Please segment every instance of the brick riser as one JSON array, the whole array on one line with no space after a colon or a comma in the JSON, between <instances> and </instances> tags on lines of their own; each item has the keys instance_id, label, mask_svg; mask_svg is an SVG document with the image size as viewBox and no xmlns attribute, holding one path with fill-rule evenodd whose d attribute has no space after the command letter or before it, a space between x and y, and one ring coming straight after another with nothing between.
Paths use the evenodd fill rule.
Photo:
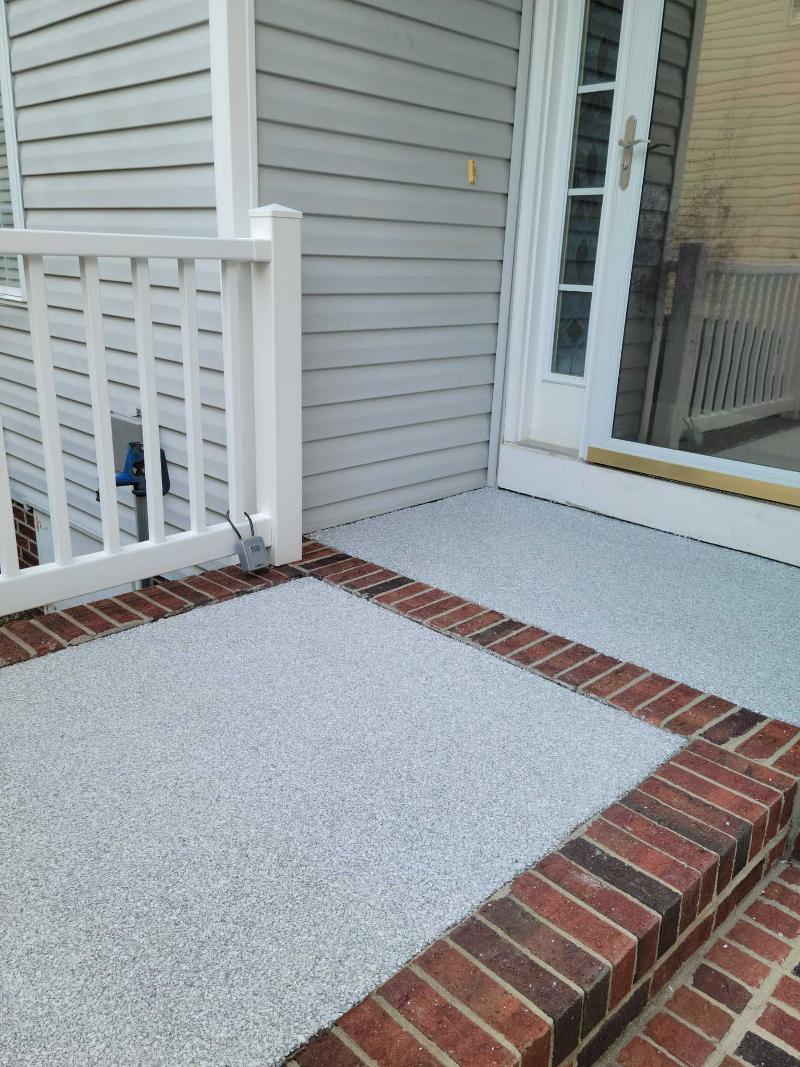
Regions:
<instances>
[{"instance_id":1,"label":"brick riser","mask_svg":"<svg viewBox=\"0 0 800 1067\"><path fill-rule=\"evenodd\" d=\"M622 1067L672 1067L676 1061L698 1067L765 1067L800 1067L800 867L780 865L715 937L699 963L695 960L680 973L681 980L662 992L639 1020L634 1036L627 1034L607 1060Z\"/></svg>"},{"instance_id":2,"label":"brick riser","mask_svg":"<svg viewBox=\"0 0 800 1067\"><path fill-rule=\"evenodd\" d=\"M588 1067L607 1054L672 979L707 943L786 852L800 763L799 729L688 687L365 561L309 541L300 568L307 574L339 586L437 630L690 739L686 748L544 859L517 878L286 1062L291 1067L440 1066L485 1067Z\"/></svg>"}]
</instances>

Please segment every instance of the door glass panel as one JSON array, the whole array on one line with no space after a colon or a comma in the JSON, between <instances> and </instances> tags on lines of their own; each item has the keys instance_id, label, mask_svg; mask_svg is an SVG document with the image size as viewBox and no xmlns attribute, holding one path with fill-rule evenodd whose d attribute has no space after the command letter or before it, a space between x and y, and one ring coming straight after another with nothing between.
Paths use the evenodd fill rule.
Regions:
<instances>
[{"instance_id":1,"label":"door glass panel","mask_svg":"<svg viewBox=\"0 0 800 1067\"><path fill-rule=\"evenodd\" d=\"M667 0L618 387L613 433L619 439L637 440L684 452L800 471L800 27L785 0L709 0L704 4Z\"/></svg>"},{"instance_id":2,"label":"door glass panel","mask_svg":"<svg viewBox=\"0 0 800 1067\"><path fill-rule=\"evenodd\" d=\"M581 44L579 84L577 89L569 183L567 197L551 371L578 378L584 375L587 330L592 300L591 291L606 175L623 0L586 0Z\"/></svg>"}]
</instances>

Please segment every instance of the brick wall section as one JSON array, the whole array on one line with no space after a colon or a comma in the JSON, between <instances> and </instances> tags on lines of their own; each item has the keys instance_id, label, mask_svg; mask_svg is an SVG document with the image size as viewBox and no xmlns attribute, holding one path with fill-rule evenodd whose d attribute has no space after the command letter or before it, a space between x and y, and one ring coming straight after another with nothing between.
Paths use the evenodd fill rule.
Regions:
<instances>
[{"instance_id":1,"label":"brick wall section","mask_svg":"<svg viewBox=\"0 0 800 1067\"><path fill-rule=\"evenodd\" d=\"M701 1067L721 1064L726 1067L800 1067L800 867L779 864L773 877L762 885L710 943L701 960L688 968L675 988L663 992L637 1026L637 1034L625 1036L619 1049L613 1050L607 1062L622 1067L647 1067L678 1063Z\"/></svg>"},{"instance_id":2,"label":"brick wall section","mask_svg":"<svg viewBox=\"0 0 800 1067\"><path fill-rule=\"evenodd\" d=\"M0 627L0 667L21 662L99 637L190 610L195 607L225 600L261 589L269 588L300 576L300 572L289 565L251 574L243 573L236 565L178 580L170 581L136 592L132 592L28 619L17 620Z\"/></svg>"},{"instance_id":3,"label":"brick wall section","mask_svg":"<svg viewBox=\"0 0 800 1067\"><path fill-rule=\"evenodd\" d=\"M37 533L33 508L16 501L12 501L12 507L14 522L18 557L20 569L23 569L38 565L39 561Z\"/></svg>"}]
</instances>

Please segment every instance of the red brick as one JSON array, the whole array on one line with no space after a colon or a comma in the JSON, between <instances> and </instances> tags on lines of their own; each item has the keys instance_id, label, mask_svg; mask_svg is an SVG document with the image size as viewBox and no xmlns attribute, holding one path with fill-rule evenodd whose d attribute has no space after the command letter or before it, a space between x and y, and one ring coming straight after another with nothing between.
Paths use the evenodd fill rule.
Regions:
<instances>
[{"instance_id":1,"label":"red brick","mask_svg":"<svg viewBox=\"0 0 800 1067\"><path fill-rule=\"evenodd\" d=\"M585 663L579 665L563 675L558 679L563 683L575 687L585 686L595 679L620 663L617 659L605 655L597 654Z\"/></svg>"},{"instance_id":2,"label":"red brick","mask_svg":"<svg viewBox=\"0 0 800 1067\"><path fill-rule=\"evenodd\" d=\"M752 995L746 987L733 978L703 963L697 969L692 979L692 985L706 995L729 1009L736 1014L740 1014L751 1000Z\"/></svg>"},{"instance_id":3,"label":"red brick","mask_svg":"<svg viewBox=\"0 0 800 1067\"><path fill-rule=\"evenodd\" d=\"M430 587L421 582L411 582L408 584L381 594L374 598L374 602L386 606L395 604L401 600L408 599L417 594L431 589Z\"/></svg>"},{"instance_id":4,"label":"red brick","mask_svg":"<svg viewBox=\"0 0 800 1067\"><path fill-rule=\"evenodd\" d=\"M485 923L474 917L470 917L449 934L449 938L470 954L486 968L540 1009L553 1023L553 1061L559 1063L578 1046L581 1034L581 1020L582 1000L580 994L567 983L558 979L528 955L516 947Z\"/></svg>"},{"instance_id":5,"label":"red brick","mask_svg":"<svg viewBox=\"0 0 800 1067\"><path fill-rule=\"evenodd\" d=\"M236 595L241 595L250 591L251 587L248 583L241 578L231 574L229 570L217 569L212 568L203 572L204 577L224 589Z\"/></svg>"},{"instance_id":6,"label":"red brick","mask_svg":"<svg viewBox=\"0 0 800 1067\"><path fill-rule=\"evenodd\" d=\"M706 730L702 736L706 739L718 745L722 745L753 730L758 724L764 722L766 717L749 709L739 708Z\"/></svg>"},{"instance_id":7,"label":"red brick","mask_svg":"<svg viewBox=\"0 0 800 1067\"><path fill-rule=\"evenodd\" d=\"M594 653L594 649L584 645L576 644L542 662L538 663L536 668L539 673L551 678L556 678Z\"/></svg>"},{"instance_id":8,"label":"red brick","mask_svg":"<svg viewBox=\"0 0 800 1067\"><path fill-rule=\"evenodd\" d=\"M700 1030L710 1038L720 1040L728 1031L735 1019L728 1012L687 986L681 986L664 1006L671 1012Z\"/></svg>"},{"instance_id":9,"label":"red brick","mask_svg":"<svg viewBox=\"0 0 800 1067\"><path fill-rule=\"evenodd\" d=\"M319 553L312 556L304 556L302 560L302 565L305 570L319 575L323 570L339 562L349 561L352 557L345 553L341 553L331 549L324 553Z\"/></svg>"},{"instance_id":10,"label":"red brick","mask_svg":"<svg viewBox=\"0 0 800 1067\"><path fill-rule=\"evenodd\" d=\"M745 865L749 852L752 835L752 827L750 823L738 818L687 792L660 778L648 778L638 786L637 792L643 792L708 826L726 834L736 841L736 860L733 867L735 873Z\"/></svg>"},{"instance_id":11,"label":"red brick","mask_svg":"<svg viewBox=\"0 0 800 1067\"><path fill-rule=\"evenodd\" d=\"M639 942L636 974L637 978L652 966L656 958L661 917L621 891L558 854L553 854L546 857L537 864L536 870L544 875L552 882L615 923L634 934Z\"/></svg>"},{"instance_id":12,"label":"red brick","mask_svg":"<svg viewBox=\"0 0 800 1067\"><path fill-rule=\"evenodd\" d=\"M784 803L780 823L781 827L787 823L792 811L798 787L798 780L781 770L766 765L732 752L724 750L701 739L695 739L686 750L695 753L712 762L717 763L765 785L772 787L783 793Z\"/></svg>"},{"instance_id":13,"label":"red brick","mask_svg":"<svg viewBox=\"0 0 800 1067\"><path fill-rule=\"evenodd\" d=\"M796 727L777 720L770 720L756 732L735 748L743 756L761 760L770 759L782 748L791 741L797 738L800 730Z\"/></svg>"},{"instance_id":14,"label":"red brick","mask_svg":"<svg viewBox=\"0 0 800 1067\"><path fill-rule=\"evenodd\" d=\"M667 780L677 787L735 815L752 826L752 842L750 852L750 858L754 857L765 843L767 820L769 812L765 805L754 802L681 767L674 761L670 761L657 770L658 777Z\"/></svg>"},{"instance_id":15,"label":"red brick","mask_svg":"<svg viewBox=\"0 0 800 1067\"><path fill-rule=\"evenodd\" d=\"M766 838L770 839L777 831L783 804L783 794L773 787L765 785L748 776L724 767L717 763L705 759L687 750L673 757L673 764L678 764L733 791L744 795L770 809L770 814Z\"/></svg>"},{"instance_id":16,"label":"red brick","mask_svg":"<svg viewBox=\"0 0 800 1067\"><path fill-rule=\"evenodd\" d=\"M774 1004L768 1004L758 1020L759 1026L796 1050L800 1052L800 1020L788 1014Z\"/></svg>"},{"instance_id":17,"label":"red brick","mask_svg":"<svg viewBox=\"0 0 800 1067\"><path fill-rule=\"evenodd\" d=\"M357 565L348 566L344 561L341 565L344 569L332 575L327 575L324 580L331 584L342 585L347 582L351 581L374 574L381 569L376 565L371 563L361 563Z\"/></svg>"},{"instance_id":18,"label":"red brick","mask_svg":"<svg viewBox=\"0 0 800 1067\"><path fill-rule=\"evenodd\" d=\"M395 605L397 610L404 615L409 615L417 609L425 606L434 603L447 599L447 594L442 590L429 588L424 591L401 602Z\"/></svg>"},{"instance_id":19,"label":"red brick","mask_svg":"<svg viewBox=\"0 0 800 1067\"><path fill-rule=\"evenodd\" d=\"M645 1028L645 1033L654 1043L673 1055L689 1067L702 1067L715 1048L714 1044L694 1031L676 1018L663 1011L651 1018Z\"/></svg>"},{"instance_id":20,"label":"red brick","mask_svg":"<svg viewBox=\"0 0 800 1067\"><path fill-rule=\"evenodd\" d=\"M650 674L610 699L610 702L615 706L627 711L632 711L640 705L650 701L674 685L675 681L656 674Z\"/></svg>"},{"instance_id":21,"label":"red brick","mask_svg":"<svg viewBox=\"0 0 800 1067\"><path fill-rule=\"evenodd\" d=\"M373 1000L369 998L357 1005L340 1018L336 1027L346 1033L362 1050L382 1067L394 1067L401 1064L405 1067L441 1067L440 1062L424 1049L414 1037L402 1028Z\"/></svg>"},{"instance_id":22,"label":"red brick","mask_svg":"<svg viewBox=\"0 0 800 1067\"><path fill-rule=\"evenodd\" d=\"M637 789L622 798L622 805L651 820L707 850L719 856L716 890L719 894L731 881L737 843L735 838L698 819L664 803L656 797Z\"/></svg>"},{"instance_id":23,"label":"red brick","mask_svg":"<svg viewBox=\"0 0 800 1067\"><path fill-rule=\"evenodd\" d=\"M382 568L362 577L350 578L341 584L346 588L358 591L362 591L379 586L383 587L387 582L396 580L401 577L391 570ZM376 596L387 590L381 589L372 589L373 595ZM411 584L409 579L403 578L402 585ZM393 587L399 589L399 585Z\"/></svg>"},{"instance_id":24,"label":"red brick","mask_svg":"<svg viewBox=\"0 0 800 1067\"><path fill-rule=\"evenodd\" d=\"M798 742L779 758L775 762L774 766L783 771L796 777L800 776L800 742Z\"/></svg>"},{"instance_id":25,"label":"red brick","mask_svg":"<svg viewBox=\"0 0 800 1067\"><path fill-rule=\"evenodd\" d=\"M800 888L800 870L794 867L787 865L779 874L779 878L784 882L792 886Z\"/></svg>"},{"instance_id":26,"label":"red brick","mask_svg":"<svg viewBox=\"0 0 800 1067\"><path fill-rule=\"evenodd\" d=\"M718 906L715 916L715 929L725 922L750 892L759 884L763 876L763 861L758 861L750 869L746 876L740 879Z\"/></svg>"},{"instance_id":27,"label":"red brick","mask_svg":"<svg viewBox=\"0 0 800 1067\"><path fill-rule=\"evenodd\" d=\"M662 961L655 971L652 979L651 988L653 995L661 989L705 942L712 933L714 920L713 915L708 915L694 926Z\"/></svg>"},{"instance_id":28,"label":"red brick","mask_svg":"<svg viewBox=\"0 0 800 1067\"><path fill-rule=\"evenodd\" d=\"M348 557L316 569L314 573L318 577L336 582L338 578L342 577L346 574L352 577L358 577L353 572L358 568L363 573L368 573L360 568L368 568L374 571L379 569L378 565L356 557Z\"/></svg>"},{"instance_id":29,"label":"red brick","mask_svg":"<svg viewBox=\"0 0 800 1067\"><path fill-rule=\"evenodd\" d=\"M649 673L645 669L630 663L623 663L615 670L610 672L593 682L582 687L582 692L605 700L622 687Z\"/></svg>"},{"instance_id":30,"label":"red brick","mask_svg":"<svg viewBox=\"0 0 800 1067\"><path fill-rule=\"evenodd\" d=\"M485 609L477 605L468 603L463 606L452 610L438 616L431 620L431 625L437 629L443 630L474 618L483 613Z\"/></svg>"},{"instance_id":31,"label":"red brick","mask_svg":"<svg viewBox=\"0 0 800 1067\"><path fill-rule=\"evenodd\" d=\"M700 876L697 871L646 845L614 825L599 818L586 829L585 836L610 849L619 856L658 878L679 892L682 898L680 930L685 929L697 914L700 889Z\"/></svg>"},{"instance_id":32,"label":"red brick","mask_svg":"<svg viewBox=\"0 0 800 1067\"><path fill-rule=\"evenodd\" d=\"M683 709L694 700L701 695L701 691L682 684L679 684L650 703L644 708L639 711L638 716L653 724L660 724Z\"/></svg>"},{"instance_id":33,"label":"red brick","mask_svg":"<svg viewBox=\"0 0 800 1067\"><path fill-rule=\"evenodd\" d=\"M637 943L634 938L601 919L584 907L560 892L531 872L525 872L514 881L511 891L514 896L533 911L606 960L613 965L610 995L610 1006L615 1006L632 987L636 958Z\"/></svg>"},{"instance_id":34,"label":"red brick","mask_svg":"<svg viewBox=\"0 0 800 1067\"><path fill-rule=\"evenodd\" d=\"M183 612L192 607L190 603L165 586L154 586L142 591L142 596L153 601L171 614Z\"/></svg>"},{"instance_id":35,"label":"red brick","mask_svg":"<svg viewBox=\"0 0 800 1067\"><path fill-rule=\"evenodd\" d=\"M541 661L566 648L571 643L566 639L556 635L551 635L534 644L517 652L509 658L513 661L523 666L534 667Z\"/></svg>"},{"instance_id":36,"label":"red brick","mask_svg":"<svg viewBox=\"0 0 800 1067\"><path fill-rule=\"evenodd\" d=\"M429 975L454 997L505 1037L521 1052L525 1053L525 1063L531 1062L532 1067L548 1067L550 1058L551 1030L548 1024L463 955L441 939L433 944L416 962L417 966Z\"/></svg>"},{"instance_id":37,"label":"red brick","mask_svg":"<svg viewBox=\"0 0 800 1067\"><path fill-rule=\"evenodd\" d=\"M115 629L115 624L96 612L90 605L78 605L63 610L62 614L72 619L95 635L103 634Z\"/></svg>"},{"instance_id":38,"label":"red brick","mask_svg":"<svg viewBox=\"0 0 800 1067\"><path fill-rule=\"evenodd\" d=\"M586 1034L602 1021L608 1010L608 995L611 973L610 968L573 941L538 919L508 895L489 901L480 910L480 914L510 939L580 988L584 995L582 1033Z\"/></svg>"},{"instance_id":39,"label":"red brick","mask_svg":"<svg viewBox=\"0 0 800 1067\"><path fill-rule=\"evenodd\" d=\"M24 648L8 635L3 627L0 631L0 665L9 665L27 660L33 657L35 653Z\"/></svg>"},{"instance_id":40,"label":"red brick","mask_svg":"<svg viewBox=\"0 0 800 1067\"><path fill-rule=\"evenodd\" d=\"M298 1063L300 1067L364 1067L364 1061L358 1057L332 1032L327 1031L291 1058Z\"/></svg>"},{"instance_id":41,"label":"red brick","mask_svg":"<svg viewBox=\"0 0 800 1067\"><path fill-rule=\"evenodd\" d=\"M794 977L786 975L782 977L774 989L772 996L786 1004L800 1014L800 982Z\"/></svg>"},{"instance_id":42,"label":"red brick","mask_svg":"<svg viewBox=\"0 0 800 1067\"><path fill-rule=\"evenodd\" d=\"M505 656L517 651L526 646L547 636L547 631L534 626L526 626L512 635L502 640L497 641L492 647L492 651L498 655Z\"/></svg>"},{"instance_id":43,"label":"red brick","mask_svg":"<svg viewBox=\"0 0 800 1067\"><path fill-rule=\"evenodd\" d=\"M783 907L799 915L800 915L800 894L779 882L771 882L764 890L762 896L766 899L779 903Z\"/></svg>"},{"instance_id":44,"label":"red brick","mask_svg":"<svg viewBox=\"0 0 800 1067\"><path fill-rule=\"evenodd\" d=\"M6 632L23 641L33 649L38 657L64 647L65 642L55 635L44 631L31 620L23 619L12 622L5 627Z\"/></svg>"},{"instance_id":45,"label":"red brick","mask_svg":"<svg viewBox=\"0 0 800 1067\"><path fill-rule=\"evenodd\" d=\"M686 736L690 736L706 727L717 718L733 709L735 705L731 702L715 696L710 695L669 721L668 728L672 731Z\"/></svg>"},{"instance_id":46,"label":"red brick","mask_svg":"<svg viewBox=\"0 0 800 1067\"><path fill-rule=\"evenodd\" d=\"M614 804L603 813L603 819L625 830L631 835L699 872L701 880L698 904L698 911L702 910L710 901L714 894L719 856L712 852L620 804Z\"/></svg>"},{"instance_id":47,"label":"red brick","mask_svg":"<svg viewBox=\"0 0 800 1067\"><path fill-rule=\"evenodd\" d=\"M259 589L271 587L273 585L274 573L272 569L255 572L248 572L242 571L237 565L230 565L226 567L218 569L216 573L226 575L240 582L250 589ZM162 588L169 588L170 583L166 583Z\"/></svg>"},{"instance_id":48,"label":"red brick","mask_svg":"<svg viewBox=\"0 0 800 1067\"><path fill-rule=\"evenodd\" d=\"M622 1067L675 1067L675 1060L665 1054L640 1036L636 1036L617 1054L617 1063Z\"/></svg>"},{"instance_id":49,"label":"red brick","mask_svg":"<svg viewBox=\"0 0 800 1067\"><path fill-rule=\"evenodd\" d=\"M418 609L412 613L410 617L419 620L425 620L430 619L447 611L464 605L465 601L462 598L451 596L434 603Z\"/></svg>"},{"instance_id":50,"label":"red brick","mask_svg":"<svg viewBox=\"0 0 800 1067\"><path fill-rule=\"evenodd\" d=\"M459 1064L492 1067L514 1067L518 1062L518 1056L493 1038L442 997L430 985L405 968L380 988L377 995L382 997L440 1049L448 1054Z\"/></svg>"},{"instance_id":51,"label":"red brick","mask_svg":"<svg viewBox=\"0 0 800 1067\"><path fill-rule=\"evenodd\" d=\"M501 613L494 611L486 610L482 614L472 618L451 628L451 632L463 636L469 636L478 632L502 620L505 617Z\"/></svg>"},{"instance_id":52,"label":"red brick","mask_svg":"<svg viewBox=\"0 0 800 1067\"><path fill-rule=\"evenodd\" d=\"M752 988L757 988L770 972L770 968L738 948L724 938L717 941L706 954L706 959Z\"/></svg>"},{"instance_id":53,"label":"red brick","mask_svg":"<svg viewBox=\"0 0 800 1067\"><path fill-rule=\"evenodd\" d=\"M192 575L182 579L183 584L192 588L208 596L214 602L224 601L230 599L234 596L233 592L208 579L205 575Z\"/></svg>"},{"instance_id":54,"label":"red brick","mask_svg":"<svg viewBox=\"0 0 800 1067\"><path fill-rule=\"evenodd\" d=\"M60 612L52 612L41 616L37 620L37 624L53 634L66 644L88 639L90 635L72 619Z\"/></svg>"},{"instance_id":55,"label":"red brick","mask_svg":"<svg viewBox=\"0 0 800 1067\"><path fill-rule=\"evenodd\" d=\"M727 934L728 939L741 945L765 959L773 963L783 961L789 953L790 946L784 942L741 918L731 928Z\"/></svg>"},{"instance_id":56,"label":"red brick","mask_svg":"<svg viewBox=\"0 0 800 1067\"><path fill-rule=\"evenodd\" d=\"M525 629L524 624L517 620L509 618L503 618L501 621L475 634L471 639L474 643L484 647L489 647L502 640Z\"/></svg>"},{"instance_id":57,"label":"red brick","mask_svg":"<svg viewBox=\"0 0 800 1067\"><path fill-rule=\"evenodd\" d=\"M126 606L133 609L150 620L154 620L163 618L171 613L167 608L153 600L148 599L137 592L130 592L119 595L115 598L118 602L122 603Z\"/></svg>"}]
</instances>

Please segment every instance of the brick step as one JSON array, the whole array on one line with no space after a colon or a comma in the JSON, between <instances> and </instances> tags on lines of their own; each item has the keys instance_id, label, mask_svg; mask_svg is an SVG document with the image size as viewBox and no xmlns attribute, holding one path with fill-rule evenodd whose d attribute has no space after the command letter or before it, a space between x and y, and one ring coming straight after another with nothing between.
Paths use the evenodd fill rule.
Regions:
<instances>
[{"instance_id":1,"label":"brick step","mask_svg":"<svg viewBox=\"0 0 800 1067\"><path fill-rule=\"evenodd\" d=\"M455 1064L465 1067L589 1067L607 1054L691 957L706 950L718 929L785 855L798 779L699 739L693 742L553 852L518 877L285 1062L290 1067L438 1067Z\"/></svg>"},{"instance_id":2,"label":"brick step","mask_svg":"<svg viewBox=\"0 0 800 1067\"><path fill-rule=\"evenodd\" d=\"M800 1067L800 865L780 863L705 946L701 959L694 958L670 986L666 988L603 1061L605 1067L672 1067L675 1063L707 1067Z\"/></svg>"}]
</instances>

